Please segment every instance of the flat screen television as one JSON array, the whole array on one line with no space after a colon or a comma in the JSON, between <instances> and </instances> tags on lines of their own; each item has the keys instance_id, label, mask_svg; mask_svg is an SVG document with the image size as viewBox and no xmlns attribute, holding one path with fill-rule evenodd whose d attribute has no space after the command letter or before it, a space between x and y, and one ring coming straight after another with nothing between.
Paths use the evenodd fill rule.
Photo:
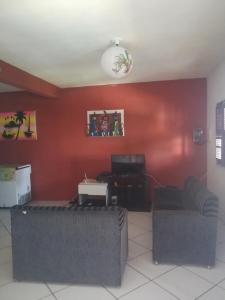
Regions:
<instances>
[{"instance_id":1,"label":"flat screen television","mask_svg":"<svg viewBox=\"0 0 225 300\"><path fill-rule=\"evenodd\" d=\"M145 156L142 154L122 155L121 155L116 154L111 156L111 160L112 172L114 174L120 175L121 174L141 174L145 173Z\"/></svg>"}]
</instances>

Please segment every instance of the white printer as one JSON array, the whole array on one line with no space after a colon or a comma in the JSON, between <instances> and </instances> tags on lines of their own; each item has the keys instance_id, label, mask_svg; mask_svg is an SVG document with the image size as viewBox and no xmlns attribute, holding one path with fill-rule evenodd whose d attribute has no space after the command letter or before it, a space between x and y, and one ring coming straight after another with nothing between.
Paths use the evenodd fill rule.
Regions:
<instances>
[{"instance_id":1,"label":"white printer","mask_svg":"<svg viewBox=\"0 0 225 300\"><path fill-rule=\"evenodd\" d=\"M31 183L30 179L31 171L31 165L0 165L0 207L10 207L16 205L21 205L31 200Z\"/></svg>"},{"instance_id":2,"label":"white printer","mask_svg":"<svg viewBox=\"0 0 225 300\"><path fill-rule=\"evenodd\" d=\"M89 179L85 178L82 182L78 184L78 192L79 196L78 201L80 205L83 203L88 196L101 196L105 197L105 203L107 207L109 203L108 187L108 183L103 183L95 181L97 180Z\"/></svg>"}]
</instances>

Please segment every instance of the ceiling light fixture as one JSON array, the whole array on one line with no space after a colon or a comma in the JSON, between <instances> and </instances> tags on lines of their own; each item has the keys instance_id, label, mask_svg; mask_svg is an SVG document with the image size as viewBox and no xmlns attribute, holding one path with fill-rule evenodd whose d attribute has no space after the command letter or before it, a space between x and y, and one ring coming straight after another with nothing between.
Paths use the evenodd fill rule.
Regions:
<instances>
[{"instance_id":1,"label":"ceiling light fixture","mask_svg":"<svg viewBox=\"0 0 225 300\"><path fill-rule=\"evenodd\" d=\"M120 46L119 46L121 39L122 38L116 38L112 41L114 45L107 49L103 54L101 60L101 64L104 71L110 76L116 78L122 78L128 75L130 72L133 66L133 61L131 55L128 51L128 50Z\"/></svg>"}]
</instances>

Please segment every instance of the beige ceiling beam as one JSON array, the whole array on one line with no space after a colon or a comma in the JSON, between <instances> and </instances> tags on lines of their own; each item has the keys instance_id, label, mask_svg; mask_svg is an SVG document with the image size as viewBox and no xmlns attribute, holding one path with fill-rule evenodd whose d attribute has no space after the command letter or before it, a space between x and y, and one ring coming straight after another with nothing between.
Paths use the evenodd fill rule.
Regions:
<instances>
[{"instance_id":1,"label":"beige ceiling beam","mask_svg":"<svg viewBox=\"0 0 225 300\"><path fill-rule=\"evenodd\" d=\"M31 74L20 69L1 60L0 61L0 82L11 85L38 95L51 98L57 98L59 95L60 88L46 81Z\"/></svg>"}]
</instances>

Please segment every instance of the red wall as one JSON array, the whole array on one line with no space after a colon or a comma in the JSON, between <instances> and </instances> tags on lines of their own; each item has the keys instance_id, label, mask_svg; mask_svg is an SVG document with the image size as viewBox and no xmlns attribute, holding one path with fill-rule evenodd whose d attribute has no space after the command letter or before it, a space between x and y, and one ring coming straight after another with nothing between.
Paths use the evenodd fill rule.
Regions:
<instances>
[{"instance_id":1,"label":"red wall","mask_svg":"<svg viewBox=\"0 0 225 300\"><path fill-rule=\"evenodd\" d=\"M202 177L206 170L206 145L195 145L192 141L192 134L193 128L200 127L206 130L206 81L202 79L195 79L191 80L185 80L103 86L63 89L59 99L55 100L32 95L24 92L0 94L0 111L37 110L37 127L38 141L5 141L0 143L0 163L32 163L32 184L33 198L37 200L46 200L71 199L77 188L78 183L83 177L85 171L89 177L95 177L101 170L110 170L110 157L112 153L144 153L146 157L148 173L153 174L162 184L177 184L181 185L185 177L191 174ZM86 110L125 109L125 137L86 137Z\"/></svg>"}]
</instances>

